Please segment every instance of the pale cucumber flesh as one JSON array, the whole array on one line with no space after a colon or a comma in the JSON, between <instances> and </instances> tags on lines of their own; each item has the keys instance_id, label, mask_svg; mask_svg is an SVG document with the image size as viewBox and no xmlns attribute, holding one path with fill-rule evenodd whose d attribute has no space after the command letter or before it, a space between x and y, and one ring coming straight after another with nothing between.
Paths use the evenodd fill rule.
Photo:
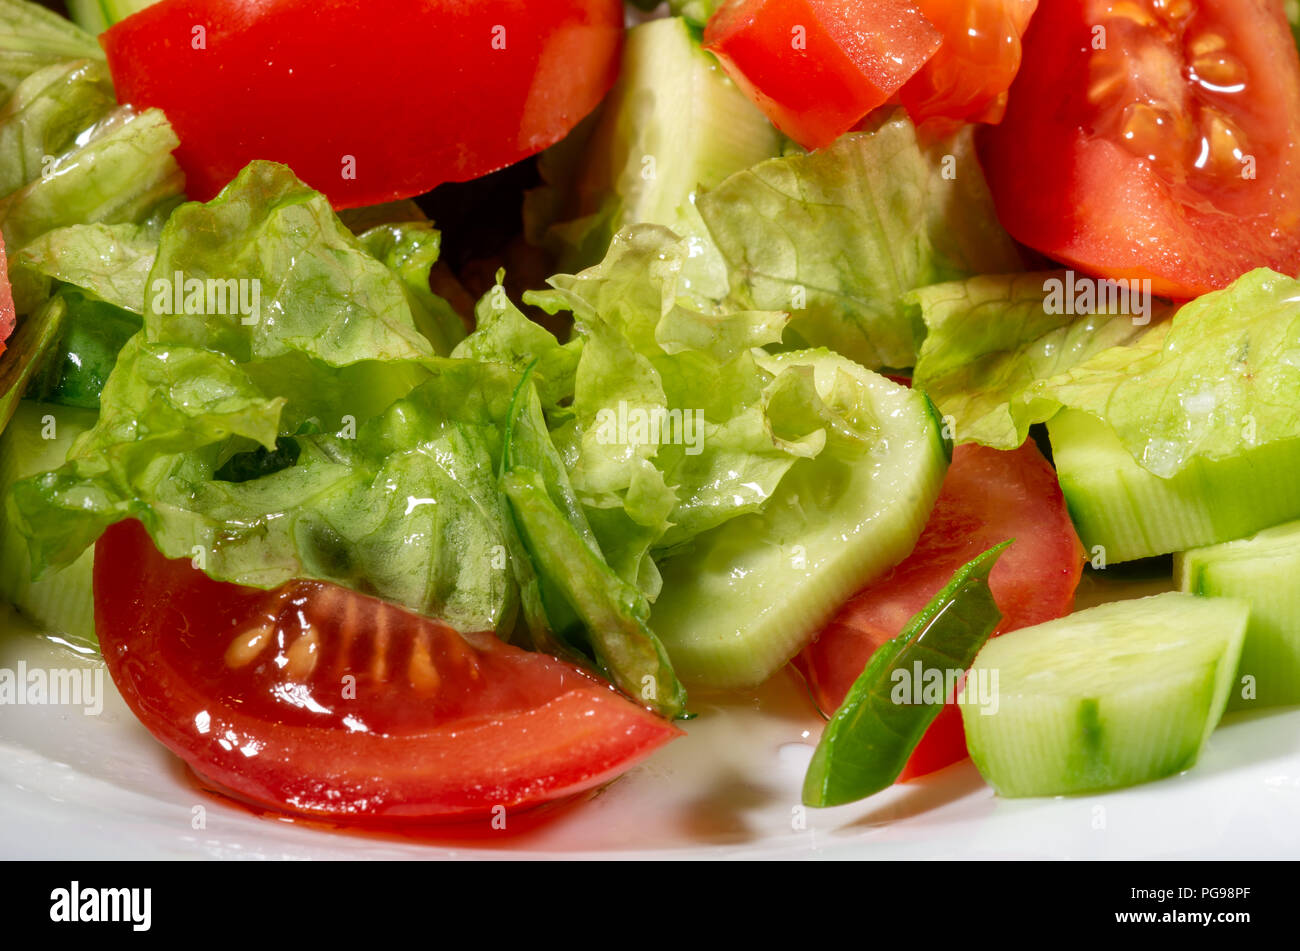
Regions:
<instances>
[{"instance_id":1,"label":"pale cucumber flesh","mask_svg":"<svg viewBox=\"0 0 1300 951\"><path fill-rule=\"evenodd\" d=\"M1188 551L1175 556L1175 576L1181 590L1198 594L1239 598L1250 604L1251 614L1241 658L1228 699L1229 710L1254 709L1268 706L1300 704L1300 522L1292 522L1259 532L1253 537Z\"/></svg>"},{"instance_id":2,"label":"pale cucumber flesh","mask_svg":"<svg viewBox=\"0 0 1300 951\"><path fill-rule=\"evenodd\" d=\"M1241 600L1170 593L1101 605L1058 620L1004 634L985 645L972 666L960 701L968 748L978 769L1001 796L1012 797L1064 795L1124 787L1174 774L1192 766L1223 712L1245 636L1249 607Z\"/></svg>"},{"instance_id":3,"label":"pale cucumber flesh","mask_svg":"<svg viewBox=\"0 0 1300 951\"><path fill-rule=\"evenodd\" d=\"M612 235L629 224L648 223L668 227L690 242L691 252L684 275L686 287L710 297L722 297L727 291L725 266L693 202L698 189L715 187L733 173L780 154L783 139L766 118L731 81L714 58L701 49L684 19L671 17L640 24L628 32L619 79L605 101L578 174L570 215L577 220L557 226L557 232L576 247L561 264L571 270L601 261ZM590 216L610 215L602 227L590 232Z\"/></svg>"},{"instance_id":4,"label":"pale cucumber flesh","mask_svg":"<svg viewBox=\"0 0 1300 951\"><path fill-rule=\"evenodd\" d=\"M23 400L0 438L0 596L45 632L67 636L80 641L94 642L92 575L93 549L88 550L69 566L48 573L39 581L33 583L27 539L14 525L8 509L10 491L15 480L60 467L73 440L92 425L97 415L93 411Z\"/></svg>"},{"instance_id":5,"label":"pale cucumber flesh","mask_svg":"<svg viewBox=\"0 0 1300 951\"><path fill-rule=\"evenodd\" d=\"M662 563L663 589L651 612L650 626L663 641L680 676L689 683L722 689L760 684L803 648L846 599L908 555L918 538L938 494L947 465L947 450L925 395L893 383L844 358L819 349L768 357L771 369L803 363L815 366L815 385L825 398L834 386L836 373L850 373L861 385L850 389L861 396L880 427L874 449L866 458L840 461L828 449L816 458L796 461L762 511L738 517L697 538L691 549Z\"/></svg>"},{"instance_id":6,"label":"pale cucumber flesh","mask_svg":"<svg viewBox=\"0 0 1300 951\"><path fill-rule=\"evenodd\" d=\"M1054 461L1072 518L1086 548L1110 562L1120 562L1224 542L1300 517L1300 480L1294 477L1300 462L1300 440L1271 443L1237 456L1219 460L1195 459L1176 475L1166 480L1142 468L1124 448L1106 424L1082 411L1063 410L1048 422Z\"/></svg>"}]
</instances>

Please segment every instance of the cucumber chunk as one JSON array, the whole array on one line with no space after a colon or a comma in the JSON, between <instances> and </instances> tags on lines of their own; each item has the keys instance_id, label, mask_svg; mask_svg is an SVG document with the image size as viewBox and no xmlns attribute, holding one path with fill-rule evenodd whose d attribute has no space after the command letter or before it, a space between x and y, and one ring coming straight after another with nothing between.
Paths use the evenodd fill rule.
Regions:
<instances>
[{"instance_id":1,"label":"cucumber chunk","mask_svg":"<svg viewBox=\"0 0 1300 951\"><path fill-rule=\"evenodd\" d=\"M1300 521L1270 528L1249 538L1191 550L1176 556L1174 574L1181 590L1197 594L1234 597L1248 601L1251 611L1245 642L1228 701L1228 709L1249 709L1263 706L1300 704L1300 591L1295 580L1300 577Z\"/></svg>"},{"instance_id":2,"label":"cucumber chunk","mask_svg":"<svg viewBox=\"0 0 1300 951\"><path fill-rule=\"evenodd\" d=\"M979 771L1000 795L1008 797L1063 795L1117 788L1160 778L1190 768L1223 713L1244 640L1250 607L1244 601L1169 592L1150 597L1107 604L992 639L979 653L959 697L968 747Z\"/></svg>"},{"instance_id":3,"label":"cucumber chunk","mask_svg":"<svg viewBox=\"0 0 1300 951\"><path fill-rule=\"evenodd\" d=\"M74 439L94 424L97 413L83 409L23 400L0 438L0 597L10 602L19 612L49 633L57 633L91 643L95 642L92 581L93 549L87 550L73 563L33 583L27 539L13 524L8 508L12 486L17 480L61 466Z\"/></svg>"},{"instance_id":4,"label":"cucumber chunk","mask_svg":"<svg viewBox=\"0 0 1300 951\"><path fill-rule=\"evenodd\" d=\"M780 154L783 139L766 118L730 80L715 59L701 48L686 21L676 16L640 24L628 32L619 79L606 99L560 216L571 219L553 227L551 236L562 245L561 269L573 270L598 263L605 255L613 235L626 226L645 222L665 226L690 241L691 256L683 275L684 288L718 299L727 293L726 268L694 203L697 190L716 186L733 173Z\"/></svg>"},{"instance_id":5,"label":"cucumber chunk","mask_svg":"<svg viewBox=\"0 0 1300 951\"><path fill-rule=\"evenodd\" d=\"M947 447L925 397L824 349L765 356L759 362L773 374L791 366L812 368L816 390L838 419L829 429L827 445L817 457L796 461L761 511L737 517L697 538L690 549L661 563L664 585L651 613L650 626L662 639L680 676L689 683L715 687L739 687L760 684L804 647L847 598L909 554L929 516L947 467Z\"/></svg>"},{"instance_id":6,"label":"cucumber chunk","mask_svg":"<svg viewBox=\"0 0 1300 951\"><path fill-rule=\"evenodd\" d=\"M1061 487L1080 538L1091 553L1100 545L1106 562L1120 562L1224 542L1300 517L1300 481L1293 475L1300 461L1300 440L1270 443L1239 456L1216 460L1196 459L1171 479L1160 478L1138 465L1105 423L1082 411L1063 410L1047 423Z\"/></svg>"}]
</instances>

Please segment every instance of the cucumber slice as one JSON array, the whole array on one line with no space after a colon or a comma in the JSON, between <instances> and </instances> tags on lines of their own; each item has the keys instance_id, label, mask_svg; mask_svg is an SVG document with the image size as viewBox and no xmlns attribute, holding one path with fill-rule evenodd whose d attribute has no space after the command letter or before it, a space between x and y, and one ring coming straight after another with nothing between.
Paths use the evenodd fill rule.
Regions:
<instances>
[{"instance_id":1,"label":"cucumber slice","mask_svg":"<svg viewBox=\"0 0 1300 951\"><path fill-rule=\"evenodd\" d=\"M936 498L947 466L947 447L924 394L899 386L843 357L822 349L760 357L762 366L775 374L790 366L811 366L817 391L846 429L867 435L871 448L863 454L860 441L829 432L827 445L816 458L796 461L762 510L735 518L697 538L692 549L662 562L663 587L651 613L650 625L663 641L680 676L688 682L721 688L760 684L805 646L846 598L904 558L916 543Z\"/></svg>"},{"instance_id":2,"label":"cucumber slice","mask_svg":"<svg viewBox=\"0 0 1300 951\"><path fill-rule=\"evenodd\" d=\"M619 79L606 100L575 178L569 213L574 220L556 226L552 234L568 247L560 263L568 271L600 262L614 233L638 222L664 225L691 242L691 257L684 275L685 285L708 297L720 298L727 293L726 268L693 202L698 189L718 186L728 175L780 154L783 138L698 43L684 19L675 16L638 25L628 32Z\"/></svg>"},{"instance_id":3,"label":"cucumber slice","mask_svg":"<svg viewBox=\"0 0 1300 951\"><path fill-rule=\"evenodd\" d=\"M89 33L97 34L125 18L158 2L158 0L67 0L67 7L70 18Z\"/></svg>"},{"instance_id":4,"label":"cucumber slice","mask_svg":"<svg viewBox=\"0 0 1300 951\"><path fill-rule=\"evenodd\" d=\"M1246 709L1275 705L1300 704L1300 592L1295 583L1300 574L1300 522L1293 522L1260 532L1250 538L1192 550L1175 556L1175 576L1181 590L1198 594L1237 597L1250 603L1251 613L1241 659L1229 694L1228 709Z\"/></svg>"},{"instance_id":5,"label":"cucumber slice","mask_svg":"<svg viewBox=\"0 0 1300 951\"><path fill-rule=\"evenodd\" d=\"M14 605L22 614L49 633L56 633L95 643L92 580L93 549L87 550L73 563L32 582L27 541L12 522L7 506L14 481L61 466L74 439L92 426L98 414L82 409L23 400L0 438L0 596Z\"/></svg>"},{"instance_id":6,"label":"cucumber slice","mask_svg":"<svg viewBox=\"0 0 1300 951\"><path fill-rule=\"evenodd\" d=\"M1300 480L1293 476L1300 461L1300 440L1270 443L1242 455L1219 460L1195 459L1174 477L1165 480L1140 467L1105 423L1082 411L1063 410L1047 423L1060 483L1080 538L1091 553L1099 545L1107 562L1120 562L1228 541L1300 517Z\"/></svg>"},{"instance_id":7,"label":"cucumber slice","mask_svg":"<svg viewBox=\"0 0 1300 951\"><path fill-rule=\"evenodd\" d=\"M959 697L968 747L978 770L1002 797L1045 796L1096 791L1136 784L1176 773L1193 765L1224 710L1245 635L1250 607L1241 600L1168 593L1098 606L1058 620L1010 632L990 641L979 653Z\"/></svg>"}]
</instances>

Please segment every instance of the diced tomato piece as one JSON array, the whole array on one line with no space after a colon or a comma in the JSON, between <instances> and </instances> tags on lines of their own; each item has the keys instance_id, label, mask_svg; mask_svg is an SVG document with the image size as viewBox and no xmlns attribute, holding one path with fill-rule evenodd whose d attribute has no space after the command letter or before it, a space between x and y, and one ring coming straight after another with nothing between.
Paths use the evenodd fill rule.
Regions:
<instances>
[{"instance_id":1,"label":"diced tomato piece","mask_svg":"<svg viewBox=\"0 0 1300 951\"><path fill-rule=\"evenodd\" d=\"M1071 522L1054 470L1031 440L1015 452L1006 452L973 445L958 445L930 519L910 557L848 601L794 664L804 675L821 710L829 716L841 703L875 651L894 636L938 593L964 563L1004 540L1016 540L1000 557L989 578L990 588L1004 619L994 635L1056 618L1070 613L1085 554ZM960 712L951 700L931 725L900 777L900 782L944 767L967 756Z\"/></svg>"},{"instance_id":2,"label":"diced tomato piece","mask_svg":"<svg viewBox=\"0 0 1300 951\"><path fill-rule=\"evenodd\" d=\"M1014 237L1050 257L1102 278L1150 280L1153 293L1181 300L1222 288L1250 269L1267 266L1288 274L1300 273L1300 59L1280 3L1261 0L1055 0L1039 8L1024 38L1024 61L1012 87L1002 123L980 130L980 156L1002 223Z\"/></svg>"},{"instance_id":3,"label":"diced tomato piece","mask_svg":"<svg viewBox=\"0 0 1300 951\"><path fill-rule=\"evenodd\" d=\"M681 731L571 664L504 644L490 633L462 634L443 624L335 585L299 580L270 591L214 581L183 559L170 561L158 552L141 523L127 520L110 528L96 544L94 570L95 625L108 670L128 706L151 732L207 782L241 800L272 809L355 824L388 824L493 815L493 810L523 808L588 790L615 777Z\"/></svg>"},{"instance_id":4,"label":"diced tomato piece","mask_svg":"<svg viewBox=\"0 0 1300 951\"><path fill-rule=\"evenodd\" d=\"M1017 73L1022 57L1021 41L1039 0L914 0L925 16L944 35L940 50L902 88L899 98L917 124L932 118L977 122L998 123L1004 114L1008 90Z\"/></svg>"},{"instance_id":5,"label":"diced tomato piece","mask_svg":"<svg viewBox=\"0 0 1300 951\"><path fill-rule=\"evenodd\" d=\"M731 77L782 132L809 150L825 146L856 125L868 112L887 101L938 49L943 37L910 0L728 0L711 17L704 34L705 47L715 54Z\"/></svg>"},{"instance_id":6,"label":"diced tomato piece","mask_svg":"<svg viewBox=\"0 0 1300 951\"><path fill-rule=\"evenodd\" d=\"M119 97L137 107L161 107L182 141L175 155L186 172L189 197L207 201L253 158L281 161L343 209L421 194L444 182L472 179L515 162L558 141L600 102L616 77L623 33L623 6L620 0L327 0L163 0L113 26L101 38Z\"/></svg>"}]
</instances>

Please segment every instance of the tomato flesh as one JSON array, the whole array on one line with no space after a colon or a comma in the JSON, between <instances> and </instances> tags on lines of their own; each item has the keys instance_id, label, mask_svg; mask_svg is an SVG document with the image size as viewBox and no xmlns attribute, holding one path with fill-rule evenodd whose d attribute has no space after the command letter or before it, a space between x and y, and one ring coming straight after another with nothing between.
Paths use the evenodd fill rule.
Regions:
<instances>
[{"instance_id":1,"label":"tomato flesh","mask_svg":"<svg viewBox=\"0 0 1300 951\"><path fill-rule=\"evenodd\" d=\"M942 47L901 89L900 100L916 123L936 118L975 122L997 123L1004 114L1009 88L1018 70L1022 56L1021 40L1039 0L915 0L920 10L943 35Z\"/></svg>"},{"instance_id":2,"label":"tomato flesh","mask_svg":"<svg viewBox=\"0 0 1300 951\"><path fill-rule=\"evenodd\" d=\"M981 131L980 156L1003 224L1014 237L1055 259L1105 278L1150 279L1153 293L1184 300L1220 288L1254 267L1267 266L1294 275L1300 268L1300 60L1280 4L1251 0L1073 0L1046 4L1035 14L1024 40L1024 61L1011 90L1003 123Z\"/></svg>"},{"instance_id":3,"label":"tomato flesh","mask_svg":"<svg viewBox=\"0 0 1300 951\"><path fill-rule=\"evenodd\" d=\"M837 709L877 648L897 635L966 562L1004 540L1016 539L994 566L988 584L1004 617L994 635L1060 617L1072 611L1074 593L1082 573L1084 551L1072 525L1054 470L1031 441L1012 453L969 444L958 446L931 516L910 557L849 600L794 662L807 681L818 706L828 716ZM967 756L960 712L950 698L910 758L900 782L947 766Z\"/></svg>"},{"instance_id":4,"label":"tomato flesh","mask_svg":"<svg viewBox=\"0 0 1300 951\"><path fill-rule=\"evenodd\" d=\"M8 276L7 259L2 235L0 235L0 354L6 349L5 342L11 335L15 326L16 319L11 287Z\"/></svg>"},{"instance_id":5,"label":"tomato flesh","mask_svg":"<svg viewBox=\"0 0 1300 951\"><path fill-rule=\"evenodd\" d=\"M828 145L892 95L938 50L942 37L909 0L731 0L721 6L705 26L704 47L714 53L733 80L758 105L778 129L809 150Z\"/></svg>"},{"instance_id":6,"label":"tomato flesh","mask_svg":"<svg viewBox=\"0 0 1300 951\"><path fill-rule=\"evenodd\" d=\"M185 560L168 560L158 553L140 522L128 521L112 526L97 543L94 570L96 627L109 671L128 705L150 731L207 782L244 801L268 808L352 823L424 821L491 814L492 807L521 808L583 792L609 780L681 732L571 664L504 644L489 633L463 635L436 621L334 585L299 580L270 591L213 581Z\"/></svg>"},{"instance_id":7,"label":"tomato flesh","mask_svg":"<svg viewBox=\"0 0 1300 951\"><path fill-rule=\"evenodd\" d=\"M517 161L556 142L597 105L615 79L623 33L623 8L619 0L369 0L360 3L341 0L164 0L116 24L101 37L119 97L134 106L163 108L182 142L175 155L186 172L189 197L208 201L251 159L281 161L343 209L421 194L444 182L472 179Z\"/></svg>"}]
</instances>

